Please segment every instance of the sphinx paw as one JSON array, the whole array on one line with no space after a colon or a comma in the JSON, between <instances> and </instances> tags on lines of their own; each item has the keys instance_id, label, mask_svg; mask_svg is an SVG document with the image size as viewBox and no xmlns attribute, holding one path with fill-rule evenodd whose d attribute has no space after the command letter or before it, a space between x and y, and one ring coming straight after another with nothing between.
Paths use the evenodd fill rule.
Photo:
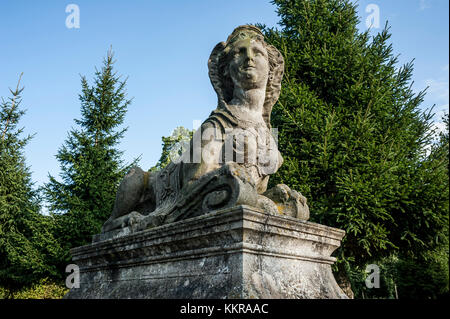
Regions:
<instances>
[{"instance_id":1,"label":"sphinx paw","mask_svg":"<svg viewBox=\"0 0 450 319\"><path fill-rule=\"evenodd\" d=\"M291 190L287 185L283 184L279 184L274 187L266 191L263 195L268 197L274 202L277 208L279 214L285 215L297 218L303 220L309 220L309 208L307 204L307 199L300 193L294 190Z\"/></svg>"}]
</instances>

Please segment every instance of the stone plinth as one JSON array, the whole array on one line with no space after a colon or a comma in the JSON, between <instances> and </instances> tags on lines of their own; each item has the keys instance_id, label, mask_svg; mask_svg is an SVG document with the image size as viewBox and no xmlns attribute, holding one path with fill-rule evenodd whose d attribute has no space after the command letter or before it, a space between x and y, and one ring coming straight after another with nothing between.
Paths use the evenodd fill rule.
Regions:
<instances>
[{"instance_id":1,"label":"stone plinth","mask_svg":"<svg viewBox=\"0 0 450 319\"><path fill-rule=\"evenodd\" d=\"M73 288L65 298L347 298L336 283L330 267L336 259L330 256L334 250L339 247L345 231L289 217L270 215L249 206L237 206L232 208L165 225L120 237L97 242L72 250L73 262L80 267L80 289Z\"/></svg>"}]
</instances>

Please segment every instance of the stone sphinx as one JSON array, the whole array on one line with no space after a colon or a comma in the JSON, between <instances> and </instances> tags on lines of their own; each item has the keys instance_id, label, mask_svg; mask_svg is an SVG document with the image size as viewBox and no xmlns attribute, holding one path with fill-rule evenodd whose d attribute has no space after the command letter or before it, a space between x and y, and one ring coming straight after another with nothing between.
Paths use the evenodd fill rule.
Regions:
<instances>
[{"instance_id":1,"label":"stone sphinx","mask_svg":"<svg viewBox=\"0 0 450 319\"><path fill-rule=\"evenodd\" d=\"M181 157L159 171L145 172L137 167L131 169L119 186L111 218L103 225L102 233L94 235L92 244L71 249L72 262L79 266L79 288L72 288L64 298L182 298L186 299L259 298L346 298L333 276L331 266L337 259L331 255L340 245L344 231L307 221L309 212L305 197L283 184L267 189L269 177L277 171L283 162L270 126L270 113L279 96L284 65L283 58L276 48L265 43L261 31L254 26L240 26L234 30L227 40L216 45L208 61L210 78L218 97L217 107L194 134L186 150Z\"/></svg>"},{"instance_id":2,"label":"stone sphinx","mask_svg":"<svg viewBox=\"0 0 450 319\"><path fill-rule=\"evenodd\" d=\"M260 30L254 26L246 25L236 28L225 42L221 42L214 47L208 62L210 80L218 96L218 106L195 133L186 152L176 161L172 162L162 170L155 172L146 172L138 167L132 168L120 184L111 216L103 226L102 233L128 228L129 233L205 214L215 210L241 205L246 205L259 208L270 214L281 214L305 220L309 219L309 210L305 198L299 193L282 184L267 190L269 176L277 171L283 161L272 133L270 122L271 111L279 96L284 68L284 59L275 47L266 43Z\"/></svg>"}]
</instances>

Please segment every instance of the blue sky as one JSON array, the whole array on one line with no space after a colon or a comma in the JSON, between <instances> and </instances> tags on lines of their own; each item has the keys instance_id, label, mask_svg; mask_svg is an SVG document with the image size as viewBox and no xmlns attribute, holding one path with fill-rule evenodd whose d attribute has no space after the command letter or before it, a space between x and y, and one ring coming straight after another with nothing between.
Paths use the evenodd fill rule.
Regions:
<instances>
[{"instance_id":1,"label":"blue sky","mask_svg":"<svg viewBox=\"0 0 450 319\"><path fill-rule=\"evenodd\" d=\"M0 96L9 97L8 87L15 87L20 73L24 72L22 83L25 87L22 106L27 112L21 123L27 134L36 134L24 151L37 186L47 182L48 172L57 177L60 170L55 155L67 136L67 132L74 126L74 119L80 117L80 74L92 80L95 67L100 67L108 48L112 46L117 60L116 71L128 78L127 93L134 101L129 108L124 125L130 127L119 147L124 151L124 160L129 161L141 155L140 167L147 169L155 164L161 154L161 136L169 136L174 128L181 125L191 129L194 121L203 121L216 106L216 96L208 77L207 60L212 49L218 42L223 41L236 26L248 23L264 23L269 26L277 26L276 7L266 0L236 0L148 1L88 0L56 1L2 0L0 4ZM435 105L437 127L444 110L448 110L449 53L448 48L449 31L448 0L373 0L359 1L360 29L366 30L367 6L373 3L379 7L381 28L388 19L391 28L393 48L401 64L415 59L414 83L413 88L417 91L430 86L423 108ZM78 5L80 12L80 28L66 28L66 6L72 3ZM375 27L372 32L381 31Z\"/></svg>"}]
</instances>

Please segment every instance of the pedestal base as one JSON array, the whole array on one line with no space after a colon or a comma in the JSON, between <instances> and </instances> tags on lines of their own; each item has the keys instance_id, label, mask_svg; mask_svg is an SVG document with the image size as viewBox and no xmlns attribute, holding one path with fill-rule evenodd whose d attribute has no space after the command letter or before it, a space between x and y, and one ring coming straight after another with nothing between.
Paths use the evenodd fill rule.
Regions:
<instances>
[{"instance_id":1,"label":"pedestal base","mask_svg":"<svg viewBox=\"0 0 450 319\"><path fill-rule=\"evenodd\" d=\"M80 288L72 288L65 298L275 298L347 298L337 284L331 270L335 258L329 256L339 246L345 231L289 217L269 215L249 206L237 206L232 208L165 225L116 238L109 239L73 249L73 262L80 267Z\"/></svg>"}]
</instances>

